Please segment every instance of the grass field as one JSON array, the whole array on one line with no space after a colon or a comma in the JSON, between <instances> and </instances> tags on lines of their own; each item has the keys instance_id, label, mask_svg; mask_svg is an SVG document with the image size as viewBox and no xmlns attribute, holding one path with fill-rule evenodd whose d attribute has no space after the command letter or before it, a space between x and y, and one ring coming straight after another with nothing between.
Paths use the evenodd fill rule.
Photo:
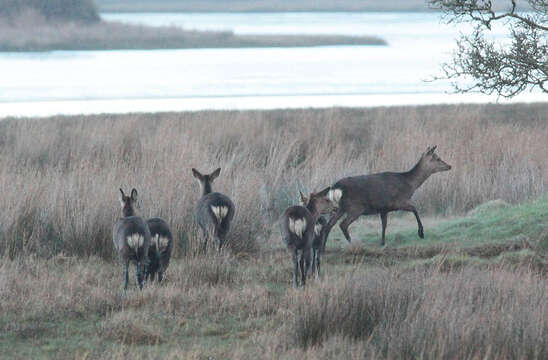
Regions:
<instances>
[{"instance_id":1,"label":"grass field","mask_svg":"<svg viewBox=\"0 0 548 360\"><path fill-rule=\"evenodd\" d=\"M546 140L548 136L548 105L543 104L394 107L390 108L201 112L83 116L0 120L0 358L111 359L252 359L413 358L438 359L542 359L548 357L548 217ZM276 222L285 207L297 202L298 192L322 189L343 176L387 170L403 171L412 167L427 146L437 143L439 156L454 167L451 171L432 175L412 198L423 218L426 239L420 240L412 214L389 214L387 246L380 248L380 221L377 216L367 217L349 227L355 243L348 245L336 227L332 233L325 256L323 277L300 290L291 289L291 260L283 248ZM139 213L144 216L161 216L170 223L177 243L165 284L147 286L142 292L135 289L132 276L127 297L120 299L122 270L115 260L111 237L112 224L119 216L118 187L139 189ZM194 167L205 172L221 167L221 174L214 188L233 198L237 209L226 255L196 255L199 245L192 213L200 192L189 170Z\"/></svg>"},{"instance_id":2,"label":"grass field","mask_svg":"<svg viewBox=\"0 0 548 360\"><path fill-rule=\"evenodd\" d=\"M325 257L323 277L296 291L290 287L291 259L278 245L252 256L232 255L186 256L171 263L165 284L148 286L141 293L131 283L127 298L120 300L121 267L96 257L80 258L59 255L48 260L32 256L3 261L0 267L0 357L14 359L34 358L141 359L174 358L197 359L309 358L314 359L409 358L446 359L487 358L543 359L548 355L548 199L544 198L528 204L484 209L479 213L450 220L426 218L426 240L419 240L415 234L415 223L398 218L388 248L379 248L376 224L362 223L354 225L364 236L357 236L358 243L351 246L333 241ZM492 239L493 224L505 224L504 235ZM464 230L459 233L449 231L443 238L435 236L457 226Z\"/></svg>"}]
</instances>

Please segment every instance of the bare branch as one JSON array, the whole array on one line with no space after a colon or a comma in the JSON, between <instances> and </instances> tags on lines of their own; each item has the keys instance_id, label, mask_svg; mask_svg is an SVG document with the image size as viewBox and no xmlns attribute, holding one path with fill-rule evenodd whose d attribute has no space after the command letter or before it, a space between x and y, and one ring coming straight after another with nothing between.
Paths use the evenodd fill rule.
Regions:
<instances>
[{"instance_id":1,"label":"bare branch","mask_svg":"<svg viewBox=\"0 0 548 360\"><path fill-rule=\"evenodd\" d=\"M547 38L548 0L527 0L533 12L528 13L518 12L517 0L508 0L507 9L502 12L495 11L492 0L429 0L431 7L442 10L447 22L464 22L475 23L476 27L471 34L462 36L457 41L457 49L453 54L453 61L442 65L443 79L452 79L454 88L458 92L479 92L507 97L512 97L528 89L532 90L536 88L546 93L546 84L548 80L548 43ZM493 23L502 21L510 30L510 45L502 45L485 38L483 30L490 31Z\"/></svg>"}]
</instances>

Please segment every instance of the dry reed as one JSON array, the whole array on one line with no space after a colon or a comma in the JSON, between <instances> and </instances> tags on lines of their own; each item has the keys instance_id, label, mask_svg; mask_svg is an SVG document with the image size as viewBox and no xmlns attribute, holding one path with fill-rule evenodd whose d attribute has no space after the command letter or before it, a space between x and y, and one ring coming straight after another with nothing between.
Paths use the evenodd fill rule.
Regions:
<instances>
[{"instance_id":1,"label":"dry reed","mask_svg":"<svg viewBox=\"0 0 548 360\"><path fill-rule=\"evenodd\" d=\"M12 256L31 253L48 256L63 252L69 255L112 257L111 228L120 211L117 199L118 188L138 188L140 196L140 216L161 216L170 223L175 237L175 256L194 251L199 241L193 219L193 208L199 197L199 188L189 171L194 166L206 172L221 166L222 172L213 189L232 197L237 210L228 241L234 252L254 252L259 244L270 241L274 223L285 207L296 203L298 190L319 190L344 176L389 170L404 171L411 168L428 145L438 144L438 154L454 168L450 172L433 175L416 193L413 200L421 213L448 215L463 213L488 200L501 199L510 203L522 202L544 194L548 182L546 149L548 105L463 105L358 109L349 109L204 112L56 117L45 119L6 119L0 122L0 211L0 252Z\"/></svg>"}]
</instances>

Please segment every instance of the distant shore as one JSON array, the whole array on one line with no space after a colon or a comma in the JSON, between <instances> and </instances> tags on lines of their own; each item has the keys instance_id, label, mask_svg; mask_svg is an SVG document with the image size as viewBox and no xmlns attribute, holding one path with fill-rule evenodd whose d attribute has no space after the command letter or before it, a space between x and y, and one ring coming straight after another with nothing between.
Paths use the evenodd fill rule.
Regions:
<instances>
[{"instance_id":1,"label":"distant shore","mask_svg":"<svg viewBox=\"0 0 548 360\"><path fill-rule=\"evenodd\" d=\"M424 0L394 0L390 1L378 0L359 1L351 0L279 0L275 1L259 0L189 0L185 1L171 0L158 0L154 1L142 0L95 0L100 12L340 12L373 11L385 12L390 11L407 11L418 12L431 11Z\"/></svg>"},{"instance_id":2,"label":"distant shore","mask_svg":"<svg viewBox=\"0 0 548 360\"><path fill-rule=\"evenodd\" d=\"M100 12L249 12L358 12L432 12L437 10L431 8L425 0L370 0L366 1L346 0L278 0L274 1L266 0L187 0L183 1L177 0L94 0ZM504 10L506 3L494 3L495 11ZM527 5L518 2L518 10L528 10Z\"/></svg>"},{"instance_id":3,"label":"distant shore","mask_svg":"<svg viewBox=\"0 0 548 360\"><path fill-rule=\"evenodd\" d=\"M386 41L376 36L306 35L237 35L229 31L203 31L187 30L177 27L155 27L125 24L116 22L101 21L93 24L84 24L68 22L56 24L44 23L31 26L9 26L0 24L0 52L23 52L65 50L108 50L141 49L145 50L158 49L213 48L283 47L331 46L336 45L387 45Z\"/></svg>"}]
</instances>

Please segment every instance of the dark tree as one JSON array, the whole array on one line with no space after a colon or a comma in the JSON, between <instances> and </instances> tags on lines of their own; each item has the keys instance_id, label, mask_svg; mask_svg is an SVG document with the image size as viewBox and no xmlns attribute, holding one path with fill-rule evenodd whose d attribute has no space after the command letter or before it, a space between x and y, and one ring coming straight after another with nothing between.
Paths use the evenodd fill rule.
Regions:
<instances>
[{"instance_id":1,"label":"dark tree","mask_svg":"<svg viewBox=\"0 0 548 360\"><path fill-rule=\"evenodd\" d=\"M466 22L474 24L474 30L469 34L463 34L457 41L457 47L451 61L442 65L443 78L453 79L453 85L457 92L480 92L488 94L497 94L504 97L512 97L526 90L539 89L548 93L548 0L524 0L519 2L515 0L502 0L495 3L490 0L428 0L431 7L443 11L445 22ZM509 41L503 44L487 38L493 24L502 23L509 31ZM456 79L465 80L457 83Z\"/></svg>"}]
</instances>

